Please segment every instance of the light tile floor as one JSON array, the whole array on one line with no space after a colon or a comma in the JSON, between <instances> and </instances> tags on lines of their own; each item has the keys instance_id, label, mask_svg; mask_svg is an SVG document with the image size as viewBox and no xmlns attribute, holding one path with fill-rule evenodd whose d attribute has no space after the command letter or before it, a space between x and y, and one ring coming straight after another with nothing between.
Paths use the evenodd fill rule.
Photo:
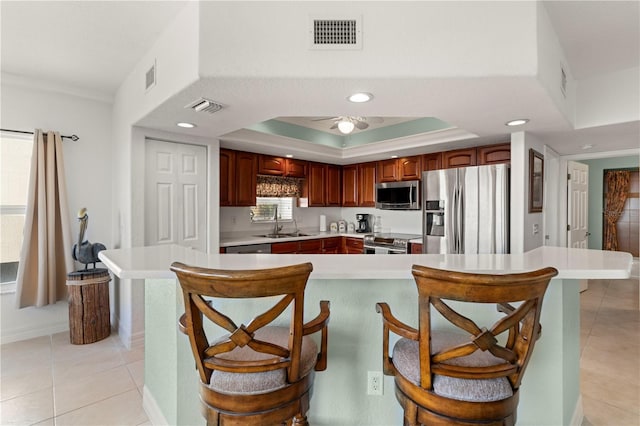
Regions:
<instances>
[{"instance_id":1,"label":"light tile floor","mask_svg":"<svg viewBox=\"0 0 640 426\"><path fill-rule=\"evenodd\" d=\"M142 406L143 366L143 349L127 350L120 343L116 335L90 345L70 345L67 332L1 346L0 425L150 425ZM638 305L638 278L626 280L590 280L588 291L581 294L581 387L585 416L583 426L605 426L640 425L640 313Z\"/></svg>"}]
</instances>

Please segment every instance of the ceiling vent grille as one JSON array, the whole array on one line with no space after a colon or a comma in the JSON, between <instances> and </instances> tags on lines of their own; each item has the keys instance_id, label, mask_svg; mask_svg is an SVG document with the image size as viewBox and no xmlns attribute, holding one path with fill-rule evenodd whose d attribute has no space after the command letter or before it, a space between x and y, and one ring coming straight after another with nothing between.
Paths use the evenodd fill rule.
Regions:
<instances>
[{"instance_id":1,"label":"ceiling vent grille","mask_svg":"<svg viewBox=\"0 0 640 426\"><path fill-rule=\"evenodd\" d=\"M334 49L338 50L347 49L361 49L361 20L359 17L338 19L328 19L316 17L311 17L310 22L310 34L311 38L310 43L312 49Z\"/></svg>"},{"instance_id":2,"label":"ceiling vent grille","mask_svg":"<svg viewBox=\"0 0 640 426\"><path fill-rule=\"evenodd\" d=\"M209 99L203 98L199 98L199 99L185 106L185 108L190 108L198 112L207 112L212 114L223 109L223 105L220 104Z\"/></svg>"}]
</instances>

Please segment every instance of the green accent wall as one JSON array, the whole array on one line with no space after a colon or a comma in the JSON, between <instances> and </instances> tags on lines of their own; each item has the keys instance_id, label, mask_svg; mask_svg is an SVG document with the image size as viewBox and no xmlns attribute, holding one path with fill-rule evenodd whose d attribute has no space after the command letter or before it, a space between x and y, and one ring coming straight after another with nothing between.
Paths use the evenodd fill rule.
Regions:
<instances>
[{"instance_id":1,"label":"green accent wall","mask_svg":"<svg viewBox=\"0 0 640 426\"><path fill-rule=\"evenodd\" d=\"M351 134L343 136L292 124L273 119L255 124L246 128L259 132L282 136L338 148L351 147L425 133L452 128L448 123L433 117L425 117L389 126L363 131L357 131Z\"/></svg>"},{"instance_id":2,"label":"green accent wall","mask_svg":"<svg viewBox=\"0 0 640 426\"><path fill-rule=\"evenodd\" d=\"M603 197L603 187L604 171L610 169L614 169L635 168L639 167L639 156L634 156L617 157L589 160L580 160L580 162L589 165L589 229L590 235L588 244L588 248L602 250L603 232L603 212L604 208Z\"/></svg>"}]
</instances>

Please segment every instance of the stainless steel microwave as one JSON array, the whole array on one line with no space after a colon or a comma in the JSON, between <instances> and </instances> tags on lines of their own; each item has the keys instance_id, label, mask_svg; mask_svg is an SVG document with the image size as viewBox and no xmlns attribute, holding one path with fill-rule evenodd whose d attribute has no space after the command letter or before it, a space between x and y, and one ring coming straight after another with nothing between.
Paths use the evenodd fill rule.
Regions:
<instances>
[{"instance_id":1,"label":"stainless steel microwave","mask_svg":"<svg viewBox=\"0 0 640 426\"><path fill-rule=\"evenodd\" d=\"M420 210L420 180L414 180L412 181L390 182L376 184L376 208L387 210Z\"/></svg>"}]
</instances>

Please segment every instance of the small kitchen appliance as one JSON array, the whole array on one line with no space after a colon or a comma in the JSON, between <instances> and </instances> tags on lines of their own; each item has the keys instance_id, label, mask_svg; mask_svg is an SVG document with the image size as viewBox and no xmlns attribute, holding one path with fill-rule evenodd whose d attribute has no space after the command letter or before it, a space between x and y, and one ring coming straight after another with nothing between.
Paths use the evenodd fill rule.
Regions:
<instances>
[{"instance_id":1,"label":"small kitchen appliance","mask_svg":"<svg viewBox=\"0 0 640 426\"><path fill-rule=\"evenodd\" d=\"M370 215L368 214L356 214L356 232L359 233L366 233L371 232L370 219L369 220Z\"/></svg>"}]
</instances>

